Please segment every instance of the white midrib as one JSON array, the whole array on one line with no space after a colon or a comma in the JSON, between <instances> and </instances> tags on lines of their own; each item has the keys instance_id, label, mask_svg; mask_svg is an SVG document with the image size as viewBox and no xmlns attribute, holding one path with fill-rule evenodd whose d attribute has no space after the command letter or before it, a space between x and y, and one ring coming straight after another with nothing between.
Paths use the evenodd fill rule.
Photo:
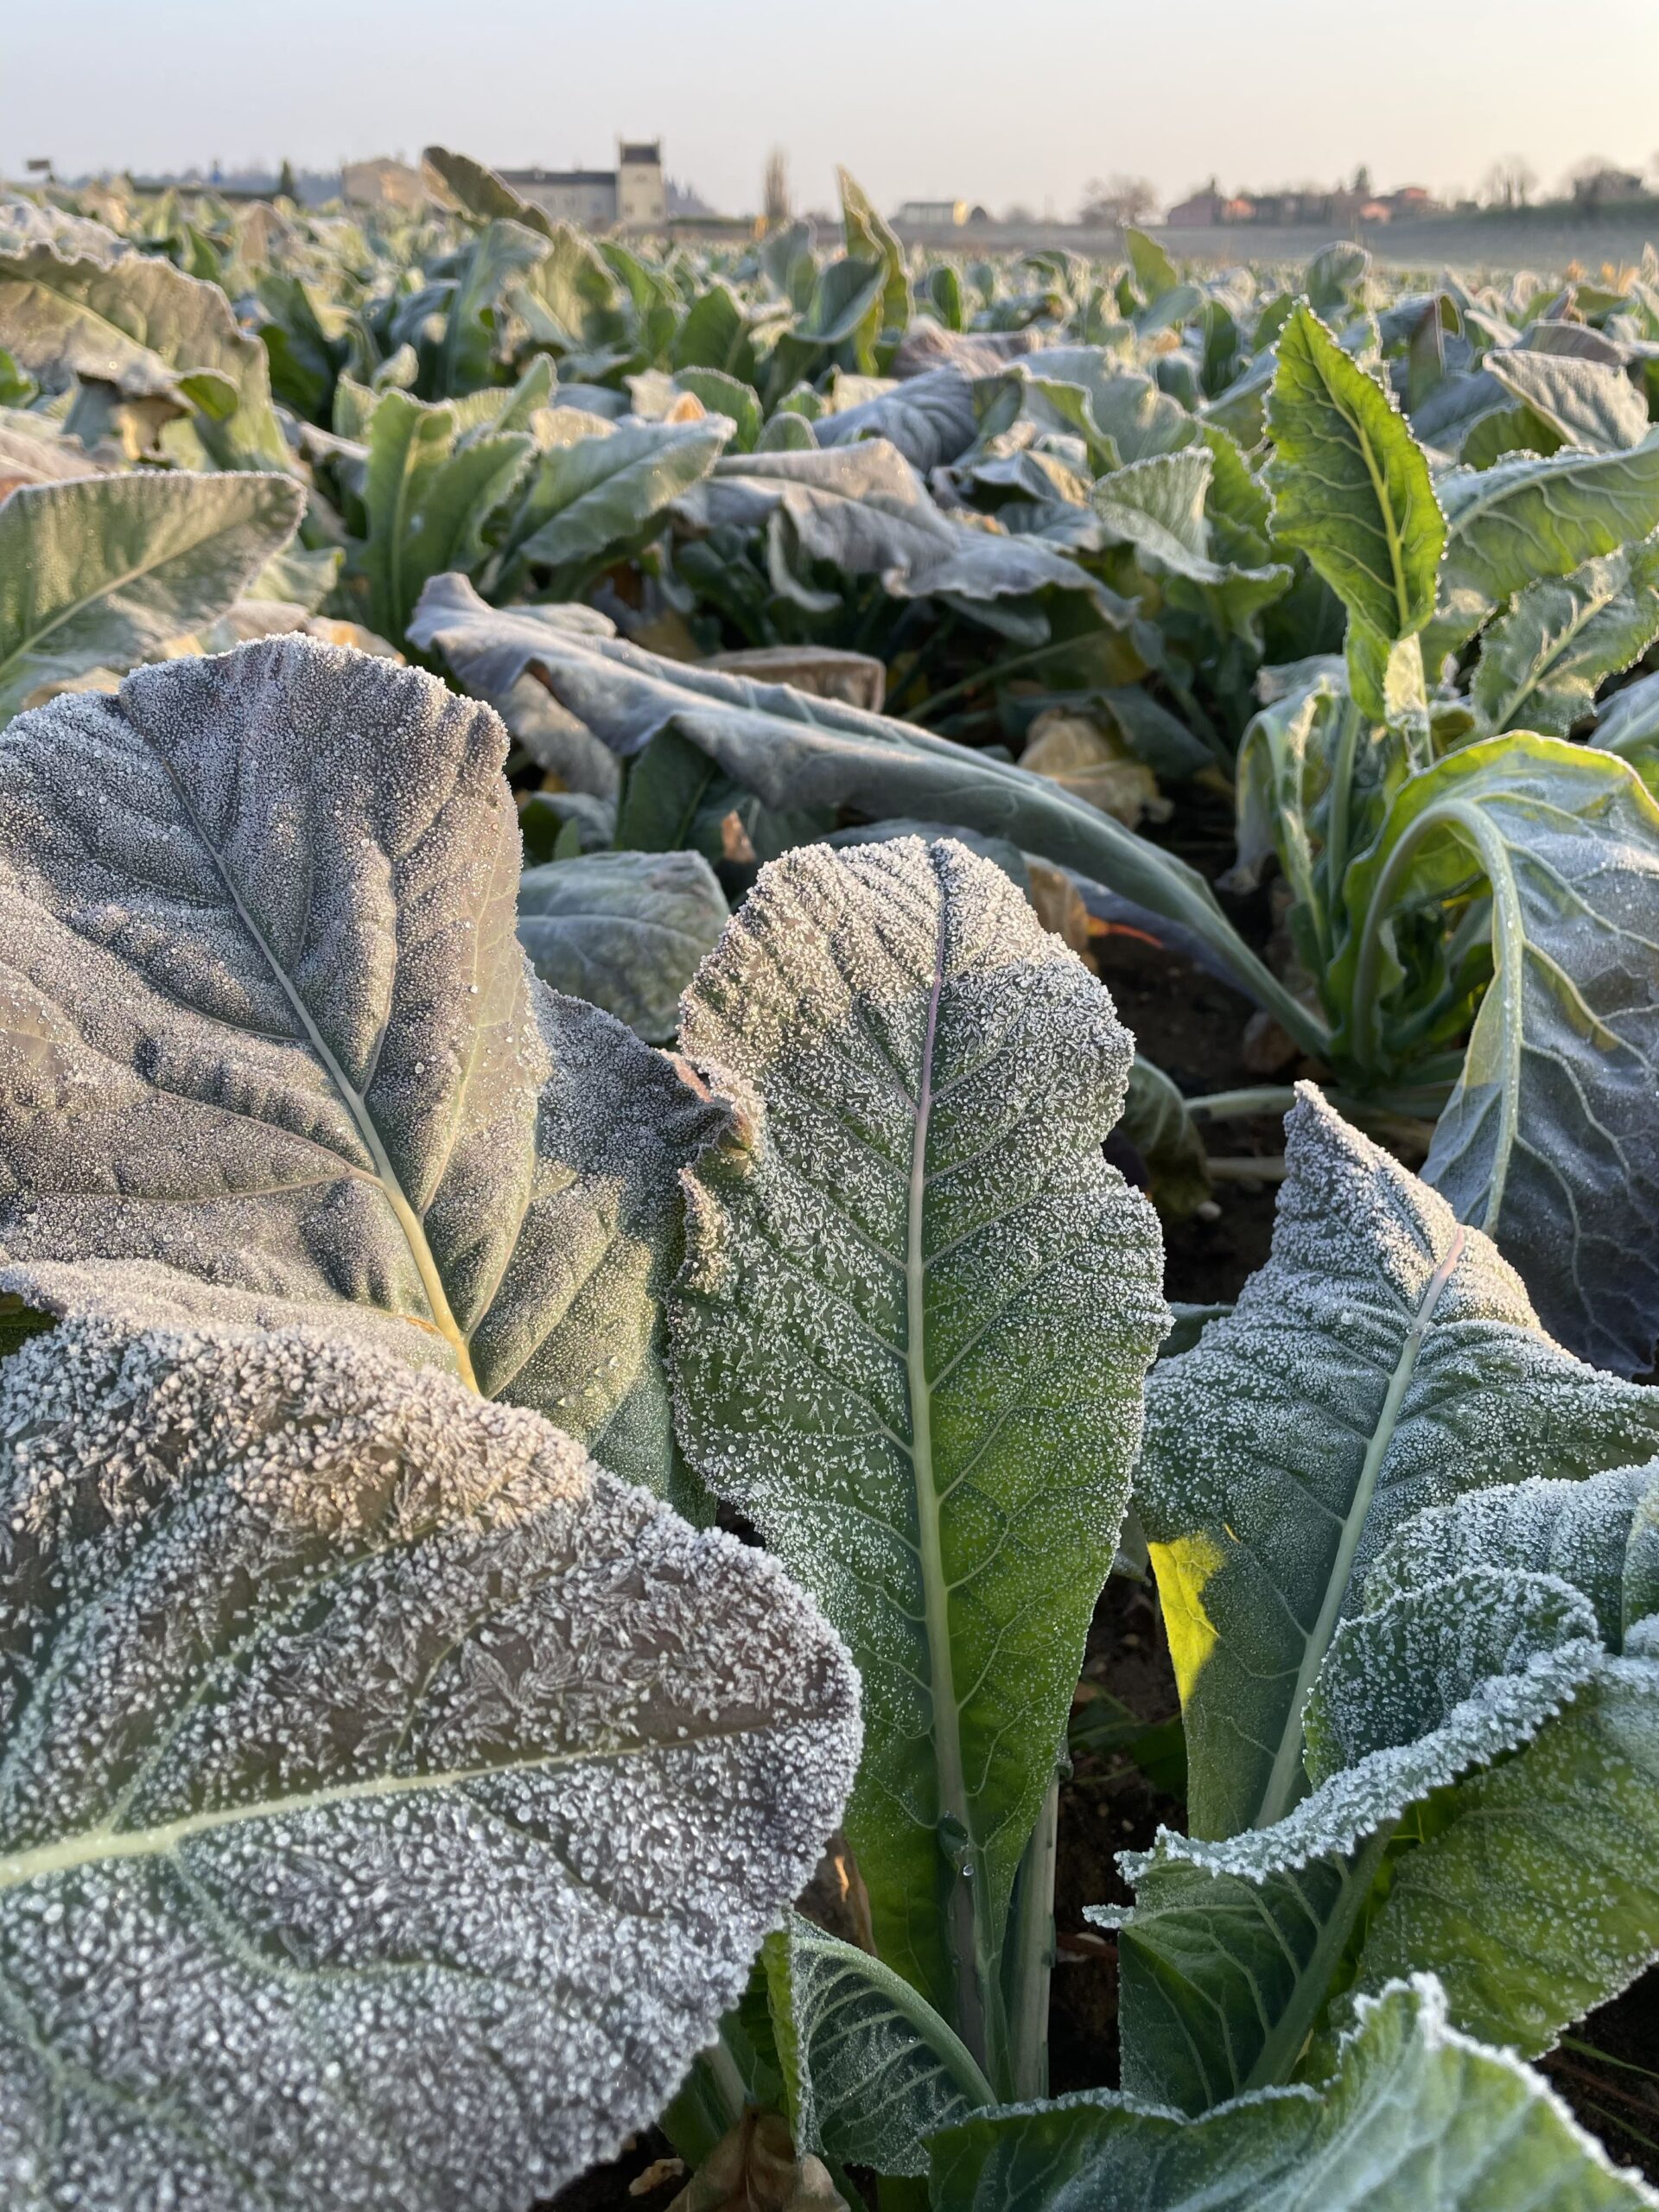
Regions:
<instances>
[{"instance_id":1,"label":"white midrib","mask_svg":"<svg viewBox=\"0 0 1659 2212\"><path fill-rule=\"evenodd\" d=\"M950 1592L943 1560L940 1506L933 1463L926 1343L926 1268L924 1236L927 1147L932 1096L932 1067L944 969L945 915L942 889L935 963L921 1055L908 1190L906 1267L907 1381L911 1417L911 1446L929 1659L929 1675L941 1813L957 1823L965 1845L970 1834L950 1628ZM950 1922L957 1965L958 2022L965 2040L981 2063L985 2055L981 1993L978 1988L974 1897L961 1868L953 1876Z\"/></svg>"},{"instance_id":2,"label":"white midrib","mask_svg":"<svg viewBox=\"0 0 1659 2212\"><path fill-rule=\"evenodd\" d=\"M1460 1225L1453 1230L1445 1255L1430 1276L1401 1350L1370 1440L1342 1532L1318 1620L1306 1643L1270 1774L1252 1826L1260 1829L1274 1824L1289 1811L1299 1797L1303 1758L1303 1718L1306 1702L1338 1626L1357 1551L1410 1382L1436 1306L1465 1248L1467 1231Z\"/></svg>"},{"instance_id":3,"label":"white midrib","mask_svg":"<svg viewBox=\"0 0 1659 2212\"><path fill-rule=\"evenodd\" d=\"M377 1179L403 1235L430 1306L433 1321L453 1349L461 1380L475 1391L479 1388L467 1338L456 1321L421 1219L409 1202L364 1099L349 1081L247 906L234 880L209 839L180 780L168 766L167 772L181 806L213 863L240 918L282 989L295 1016L352 1118L354 1128L373 1161Z\"/></svg>"},{"instance_id":4,"label":"white midrib","mask_svg":"<svg viewBox=\"0 0 1659 2212\"><path fill-rule=\"evenodd\" d=\"M26 1852L0 1858L0 1892L28 1882L106 1862L166 1857L192 1840L255 1822L293 1818L335 1806L365 1803L426 1792L443 1792L478 1783L685 1746L634 1742L610 1751L561 1751L497 1764L405 1775L380 1775L360 1781L334 1784L283 1798L205 1810L160 1826L128 1830L95 1827ZM747 1732L713 1727L696 1732L699 1744Z\"/></svg>"}]
</instances>

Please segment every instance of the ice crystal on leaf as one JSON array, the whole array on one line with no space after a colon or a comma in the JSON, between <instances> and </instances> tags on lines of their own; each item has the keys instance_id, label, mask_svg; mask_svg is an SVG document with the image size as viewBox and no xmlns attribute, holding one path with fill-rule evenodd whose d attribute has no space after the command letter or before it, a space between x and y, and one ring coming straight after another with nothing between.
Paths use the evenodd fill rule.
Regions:
<instances>
[{"instance_id":1,"label":"ice crystal on leaf","mask_svg":"<svg viewBox=\"0 0 1659 2212\"><path fill-rule=\"evenodd\" d=\"M740 1989L760 1937L805 1878L849 1786L859 1744L856 1682L839 1640L773 1563L717 1532L696 1533L530 1411L484 1402L451 1380L296 1332L124 1331L81 1316L14 1356L0 1386L0 2177L9 2212L104 2212L111 2204L292 2211L518 2212L656 2113Z\"/></svg>"},{"instance_id":2,"label":"ice crystal on leaf","mask_svg":"<svg viewBox=\"0 0 1659 2212\"><path fill-rule=\"evenodd\" d=\"M1109 1568L1140 1430L1141 1377L1166 1326L1156 1217L1102 1157L1101 1141L1120 1112L1133 1052L1105 988L1037 919L1002 871L956 843L910 838L844 851L803 847L768 868L685 997L681 1046L736 1103L741 1140L708 1154L689 1178L688 1259L671 1313L677 1410L688 1455L715 1491L747 1513L849 1637L866 1686L868 1750L848 1824L872 1897L879 1948L951 2018L950 1897L965 1867L984 1955L994 1955L1014 1871L1054 1769L1093 1603Z\"/></svg>"},{"instance_id":3,"label":"ice crystal on leaf","mask_svg":"<svg viewBox=\"0 0 1659 2212\"><path fill-rule=\"evenodd\" d=\"M533 1405L590 1444L608 1465L664 1490L671 1462L667 1399L658 1357L661 1285L676 1229L675 1174L718 1117L618 1023L535 983L514 935L520 848L496 715L419 673L300 638L138 670L114 697L63 696L0 734L0 1237L13 1268L6 1284L51 1309L321 1326L459 1373L488 1395Z\"/></svg>"}]
</instances>

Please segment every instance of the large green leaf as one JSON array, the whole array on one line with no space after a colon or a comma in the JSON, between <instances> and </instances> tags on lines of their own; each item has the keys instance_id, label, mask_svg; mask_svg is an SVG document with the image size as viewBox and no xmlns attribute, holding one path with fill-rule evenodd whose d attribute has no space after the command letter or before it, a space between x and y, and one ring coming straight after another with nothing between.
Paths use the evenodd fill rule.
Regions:
<instances>
[{"instance_id":1,"label":"large green leaf","mask_svg":"<svg viewBox=\"0 0 1659 2212\"><path fill-rule=\"evenodd\" d=\"M70 696L13 722L0 741L1 1147L8 1163L0 1238L36 1305L276 1321L290 1316L457 1372L486 1394L551 1412L613 1469L664 1489L672 1467L668 1399L659 1360L660 1294L677 1234L677 1172L718 1120L665 1062L607 1016L534 984L514 934L520 838L501 768L506 735L493 714L385 661L289 638L139 671L115 698Z\"/></svg>"},{"instance_id":2,"label":"large green leaf","mask_svg":"<svg viewBox=\"0 0 1659 2212\"><path fill-rule=\"evenodd\" d=\"M928 2171L925 2137L995 2101L989 2083L960 2040L913 1987L879 1961L791 1914L783 1932L769 1940L765 1951L769 2000L786 2077L791 2130L798 2149L887 2175L919 2177Z\"/></svg>"},{"instance_id":3,"label":"large green leaf","mask_svg":"<svg viewBox=\"0 0 1659 2212\"><path fill-rule=\"evenodd\" d=\"M1331 2023L1398 1974L1429 1967L1440 1976L1459 2027L1530 2055L1548 2048L1567 2022L1614 1995L1659 1953L1659 1463L1572 1481L1537 1479L1471 1492L1409 1519L1365 1580L1364 1608L1337 1630L1306 1709L1306 1754L1316 1790L1277 1826L1216 1846L1162 1837L1153 1853L1125 1863L1138 1891L1120 1941L1126 2087L1190 2109L1288 2077L1313 2028L1314 2062L1328 2048Z\"/></svg>"},{"instance_id":4,"label":"large green leaf","mask_svg":"<svg viewBox=\"0 0 1659 2212\"><path fill-rule=\"evenodd\" d=\"M1458 469L1441 478L1437 489L1447 521L1446 552L1433 619L1424 636L1423 649L1432 673L1446 654L1461 647L1502 604L1538 578L1562 575L1635 538L1644 538L1659 527L1659 440L1630 452L1602 455L1565 453L1545 458L1522 454L1484 470Z\"/></svg>"},{"instance_id":5,"label":"large green leaf","mask_svg":"<svg viewBox=\"0 0 1659 2212\"><path fill-rule=\"evenodd\" d=\"M1111 620L1125 620L1133 610L1080 565L1039 539L961 523L941 512L912 465L886 438L872 437L831 449L739 455L716 464L711 475L677 503L677 514L691 527L768 526L777 547L772 569L817 561L847 575L875 575L893 594L910 598L944 594L969 604L1054 589L1087 594ZM798 584L808 605L839 607L840 598Z\"/></svg>"},{"instance_id":6,"label":"large green leaf","mask_svg":"<svg viewBox=\"0 0 1659 2212\"><path fill-rule=\"evenodd\" d=\"M1427 1980L1393 1986L1364 2009L1321 2095L1293 2088L1241 2101L1190 2121L1098 2091L977 2117L936 2136L931 2147L935 2212L1071 2212L1084 2206L1112 2207L1112 2212L1636 2212L1659 2201L1635 2176L1617 2171L1538 2079L1505 2053L1484 2049L1447 2026L1441 1994Z\"/></svg>"},{"instance_id":7,"label":"large green leaf","mask_svg":"<svg viewBox=\"0 0 1659 2212\"><path fill-rule=\"evenodd\" d=\"M1395 1528L1426 1503L1533 1472L1582 1475L1649 1456L1659 1436L1659 1397L1576 1362L1541 1329L1517 1276L1479 1229L1460 1226L1446 1200L1352 1130L1306 1085L1287 1122L1287 1163L1271 1255L1227 1318L1211 1323L1193 1351L1159 1364L1148 1383L1146 1435L1135 1504L1152 1544L1187 1726L1190 1826L1198 1838L1222 1838L1280 1821L1306 1792L1304 1720L1308 1700L1342 1618L1354 1609L1364 1573Z\"/></svg>"},{"instance_id":8,"label":"large green leaf","mask_svg":"<svg viewBox=\"0 0 1659 2212\"><path fill-rule=\"evenodd\" d=\"M508 219L551 238L553 228L545 212L518 194L493 170L469 156L435 144L423 149L423 165L430 169L466 213L483 223Z\"/></svg>"},{"instance_id":9,"label":"large green leaf","mask_svg":"<svg viewBox=\"0 0 1659 2212\"><path fill-rule=\"evenodd\" d=\"M491 220L461 257L445 315L442 340L436 350L433 383L440 397L470 393L493 385L498 361L505 357L502 327L504 302L510 289L541 262L547 251L545 225L532 228L521 220Z\"/></svg>"},{"instance_id":10,"label":"large green leaf","mask_svg":"<svg viewBox=\"0 0 1659 2212\"><path fill-rule=\"evenodd\" d=\"M1493 731L1522 728L1562 737L1590 714L1601 681L1630 666L1659 636L1659 533L1587 563L1560 579L1543 578L1522 588L1508 611L1484 632L1470 695L1483 728Z\"/></svg>"},{"instance_id":11,"label":"large green leaf","mask_svg":"<svg viewBox=\"0 0 1659 2212\"><path fill-rule=\"evenodd\" d=\"M122 670L220 616L294 534L304 506L303 488L290 478L249 474L155 474L81 478L23 486L0 504L0 722L16 711L37 687L67 682L99 665Z\"/></svg>"},{"instance_id":12,"label":"large green leaf","mask_svg":"<svg viewBox=\"0 0 1659 2212\"><path fill-rule=\"evenodd\" d=\"M541 452L506 538L505 559L552 569L558 577L579 582L609 558L639 547L652 524L665 519L668 508L713 470L732 432L727 417L718 416L688 423L632 423L596 428L593 434Z\"/></svg>"},{"instance_id":13,"label":"large green leaf","mask_svg":"<svg viewBox=\"0 0 1659 2212\"><path fill-rule=\"evenodd\" d=\"M1421 632L1431 616L1446 530L1424 454L1389 396L1334 340L1309 307L1297 307L1279 335L1278 364L1267 412L1275 451L1266 478L1274 499L1273 535L1279 543L1301 550L1344 603L1361 633L1387 650ZM1350 655L1357 696L1376 720L1385 718L1380 687L1365 680L1372 652Z\"/></svg>"},{"instance_id":14,"label":"large green leaf","mask_svg":"<svg viewBox=\"0 0 1659 2212\"><path fill-rule=\"evenodd\" d=\"M202 401L207 410L194 428L200 448L189 457L243 466L284 467L289 454L271 406L265 349L241 330L219 286L194 279L161 257L138 253L96 223L54 221L42 211L10 209L0 225L0 345L28 372L60 385L67 376L97 380L135 398L183 396Z\"/></svg>"},{"instance_id":15,"label":"large green leaf","mask_svg":"<svg viewBox=\"0 0 1659 2212\"><path fill-rule=\"evenodd\" d=\"M1132 1051L1104 989L1037 919L1003 872L954 843L903 840L841 851L804 847L767 869L684 1001L680 1048L737 1103L741 1142L705 1155L691 1175L685 1268L671 1308L677 1412L687 1458L821 1599L855 1652L865 1687L866 1752L846 1825L869 1892L878 1948L950 2022L1004 2093L1021 2078L1005 2008L1002 1964L1014 1877L1052 1780L1093 1605L1111 1564L1140 1427L1141 1378L1165 1328L1156 1217L1101 1156L1100 1141L1120 1112Z\"/></svg>"},{"instance_id":16,"label":"large green leaf","mask_svg":"<svg viewBox=\"0 0 1659 2212\"><path fill-rule=\"evenodd\" d=\"M976 426L973 385L959 369L949 365L906 380L889 391L818 418L814 429L817 442L823 448L875 436L887 442L916 469L926 476L936 467L955 462L973 442Z\"/></svg>"},{"instance_id":17,"label":"large green leaf","mask_svg":"<svg viewBox=\"0 0 1659 2212\"><path fill-rule=\"evenodd\" d=\"M762 1933L809 1872L849 1781L857 1750L856 1685L836 1637L775 1567L720 1534L693 1532L533 1414L486 1405L452 1382L303 1332L128 1332L82 1319L24 1348L0 1380L0 1506L9 1534L0 1578L0 2085L8 2212L187 2203L203 2212L521 2211L652 2118L735 1997Z\"/></svg>"},{"instance_id":18,"label":"large green leaf","mask_svg":"<svg viewBox=\"0 0 1659 2212\"><path fill-rule=\"evenodd\" d=\"M378 398L367 430L368 455L364 493L369 533L363 559L370 583L370 625L392 641L403 639L423 587L434 574L474 566L481 556L483 524L511 495L534 447L527 432L480 437L461 447L458 442L460 423L455 408L447 404L430 405L394 389Z\"/></svg>"},{"instance_id":19,"label":"large green leaf","mask_svg":"<svg viewBox=\"0 0 1659 2212\"><path fill-rule=\"evenodd\" d=\"M602 1007L650 1042L665 1041L676 1033L679 995L720 937L728 918L727 903L708 861L696 852L598 852L528 869L520 880L518 934L539 977L552 987Z\"/></svg>"},{"instance_id":20,"label":"large green leaf","mask_svg":"<svg viewBox=\"0 0 1659 2212\"><path fill-rule=\"evenodd\" d=\"M1327 1044L1320 1026L1243 942L1198 874L1051 781L891 718L713 669L671 662L613 638L607 622L585 607L491 609L461 576L430 583L410 633L423 649L441 649L465 686L491 698L504 696L527 670L535 670L561 705L625 759L670 726L771 808L849 805L874 819L903 817L960 825L1000 837L1097 881L1201 938L1244 991L1267 1006L1312 1051Z\"/></svg>"},{"instance_id":21,"label":"large green leaf","mask_svg":"<svg viewBox=\"0 0 1659 2212\"><path fill-rule=\"evenodd\" d=\"M1659 1049L1659 808L1630 765L1615 755L1522 732L1459 749L1399 789L1376 843L1348 874L1351 938L1338 974L1352 1010L1352 1043L1362 1060L1374 1065L1389 1016L1389 938L1402 914L1488 893L1493 980L1482 1001L1455 1094L1440 1117L1424 1173L1463 1218L1484 1229L1520 1269L1547 1327L1582 1356L1628 1375L1648 1368L1659 1328L1659 1131L1652 1106Z\"/></svg>"},{"instance_id":22,"label":"large green leaf","mask_svg":"<svg viewBox=\"0 0 1659 2212\"><path fill-rule=\"evenodd\" d=\"M1626 450L1641 445L1651 429L1645 402L1621 368L1607 363L1514 347L1491 349L1484 358L1484 368L1514 398L1543 423L1560 443L1580 450L1605 453Z\"/></svg>"}]
</instances>

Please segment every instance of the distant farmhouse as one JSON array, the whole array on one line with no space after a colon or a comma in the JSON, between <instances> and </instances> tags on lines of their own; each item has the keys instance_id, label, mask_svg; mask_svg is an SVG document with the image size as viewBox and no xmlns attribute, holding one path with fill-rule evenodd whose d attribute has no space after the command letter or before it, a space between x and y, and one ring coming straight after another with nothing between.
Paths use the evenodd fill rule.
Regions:
<instances>
[{"instance_id":1,"label":"distant farmhouse","mask_svg":"<svg viewBox=\"0 0 1659 2212\"><path fill-rule=\"evenodd\" d=\"M1291 191L1250 194L1224 194L1214 178L1205 189L1168 208L1166 225L1173 229L1206 229L1231 225L1295 226L1300 224L1383 225L1396 219L1443 212L1422 187L1408 186L1385 194L1372 194L1363 170L1352 189Z\"/></svg>"},{"instance_id":2,"label":"distant farmhouse","mask_svg":"<svg viewBox=\"0 0 1659 2212\"><path fill-rule=\"evenodd\" d=\"M590 229L618 226L632 228L661 226L667 219L668 205L659 142L620 142L615 169L550 171L537 168L500 171L504 182L551 216Z\"/></svg>"}]
</instances>

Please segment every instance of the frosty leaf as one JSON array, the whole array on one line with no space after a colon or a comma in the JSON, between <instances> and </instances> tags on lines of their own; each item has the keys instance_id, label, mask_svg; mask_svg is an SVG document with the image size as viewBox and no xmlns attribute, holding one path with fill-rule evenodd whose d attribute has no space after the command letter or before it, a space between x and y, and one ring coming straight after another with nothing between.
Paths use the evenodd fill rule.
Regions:
<instances>
[{"instance_id":1,"label":"frosty leaf","mask_svg":"<svg viewBox=\"0 0 1659 2212\"><path fill-rule=\"evenodd\" d=\"M1650 1455L1659 1437L1659 1400L1580 1363L1543 1334L1518 1278L1480 1231L1459 1225L1446 1201L1350 1128L1306 1085L1287 1122L1287 1163L1270 1260L1247 1285L1232 1314L1211 1324L1193 1351L1160 1364L1148 1383L1147 1435L1135 1499L1153 1547L1183 1697L1189 1757L1189 1813L1195 1835L1217 1838L1278 1821L1303 1793L1302 1713L1332 1640L1367 1567L1402 1520L1426 1505L1533 1471L1583 1475Z\"/></svg>"},{"instance_id":2,"label":"frosty leaf","mask_svg":"<svg viewBox=\"0 0 1659 2212\"><path fill-rule=\"evenodd\" d=\"M737 1102L743 1147L708 1154L691 1175L686 1268L672 1309L677 1412L688 1458L817 1594L854 1649L866 1687L868 1751L846 1824L870 1894L878 1948L996 2069L1007 2063L995 1974L1014 1876L1053 1772L1092 1605L1110 1565L1139 1429L1141 1377L1165 1327L1155 1217L1099 1152L1122 1102L1132 1050L1106 992L1037 920L1003 873L958 845L902 840L839 852L804 847L769 868L685 999L681 1048Z\"/></svg>"},{"instance_id":3,"label":"frosty leaf","mask_svg":"<svg viewBox=\"0 0 1659 2212\"><path fill-rule=\"evenodd\" d=\"M698 852L599 852L526 870L520 880L518 934L537 973L547 984L601 1006L652 1042L669 1039L677 1027L678 998L725 926L728 908L711 868Z\"/></svg>"},{"instance_id":4,"label":"frosty leaf","mask_svg":"<svg viewBox=\"0 0 1659 2212\"><path fill-rule=\"evenodd\" d=\"M1640 447L1651 429L1646 404L1622 368L1607 362L1573 358L1517 347L1497 347L1486 353L1484 366L1511 397L1541 419L1561 443L1580 449L1606 454Z\"/></svg>"},{"instance_id":5,"label":"frosty leaf","mask_svg":"<svg viewBox=\"0 0 1659 2212\"><path fill-rule=\"evenodd\" d=\"M1114 2212L1634 2212L1659 2200L1637 2177L1616 2169L1540 2080L1504 2052L1484 2049L1447 2024L1443 1998L1430 1980L1394 1984L1363 2009L1321 2094L1292 2088L1248 2097L1191 2121L1099 2091L981 2115L936 2137L931 2147L935 2212L1071 2212L1073 2207L1110 2204Z\"/></svg>"},{"instance_id":6,"label":"frosty leaf","mask_svg":"<svg viewBox=\"0 0 1659 2212\"><path fill-rule=\"evenodd\" d=\"M665 1389L657 1357L660 1291L677 1229L676 1172L719 1117L617 1023L533 983L514 934L519 842L495 715L413 671L288 638L139 671L116 697L69 696L15 721L0 739L0 1135L10 1175L0 1208L9 1287L39 1304L282 1320L302 1312L333 1331L367 1328L403 1357L449 1366L484 1391L550 1412L616 1470L663 1486L671 1452Z\"/></svg>"},{"instance_id":7,"label":"frosty leaf","mask_svg":"<svg viewBox=\"0 0 1659 2212\"><path fill-rule=\"evenodd\" d=\"M1458 469L1443 477L1436 488L1447 521L1446 550L1433 617L1422 639L1426 662L1433 676L1447 653L1459 649L1503 602L1538 578L1560 576L1659 527L1659 442L1624 454L1520 454L1485 470Z\"/></svg>"},{"instance_id":8,"label":"frosty leaf","mask_svg":"<svg viewBox=\"0 0 1659 2212\"><path fill-rule=\"evenodd\" d=\"M1511 608L1484 632L1470 694L1482 730L1530 729L1563 737L1591 712L1602 680L1630 666L1659 635L1659 534L1588 563L1562 579L1541 579L1519 592Z\"/></svg>"},{"instance_id":9,"label":"frosty leaf","mask_svg":"<svg viewBox=\"0 0 1659 2212\"><path fill-rule=\"evenodd\" d=\"M809 1871L849 1780L857 1747L856 1688L844 1654L816 1611L767 1560L715 1532L698 1535L530 1412L486 1404L455 1385L298 1332L127 1333L82 1319L26 1348L0 1375L0 2157L9 2212L66 2212L73 2205L189 2204L195 2212L521 2211L654 2114L739 1990L761 1933Z\"/></svg>"},{"instance_id":10,"label":"frosty leaf","mask_svg":"<svg viewBox=\"0 0 1659 2212\"><path fill-rule=\"evenodd\" d=\"M1134 1912L1099 1916L1119 1924L1127 2088L1192 2110L1287 2076L1337 1987L1376 1990L1395 1974L1429 1967L1442 1978L1459 2026L1530 2055L1548 2047L1566 2022L1613 1995L1659 1950L1659 1662L1621 1652L1627 1620L1655 1595L1659 1466L1478 1491L1408 1520L1366 1581L1366 1611L1339 1627L1307 1705L1307 1766L1318 1787L1280 1825L1214 1846L1161 1836L1154 1852L1128 1864L1138 1889Z\"/></svg>"},{"instance_id":11,"label":"frosty leaf","mask_svg":"<svg viewBox=\"0 0 1659 2212\"><path fill-rule=\"evenodd\" d=\"M250 474L200 475L182 473L93 476L24 486L0 504L0 722L14 713L41 686L66 682L99 667L124 669L222 614L293 534L304 508L303 489L289 478Z\"/></svg>"},{"instance_id":12,"label":"frosty leaf","mask_svg":"<svg viewBox=\"0 0 1659 2212\"><path fill-rule=\"evenodd\" d=\"M1396 790L1379 835L1346 876L1350 925L1336 988L1348 995L1358 1057L1374 1060L1389 1025L1388 938L1403 913L1488 894L1493 978L1479 1006L1458 1085L1438 1124L1423 1174L1462 1218L1484 1229L1521 1270L1545 1326L1581 1356L1626 1375L1647 1369L1659 1333L1659 1128L1653 1109L1659 1052L1659 808L1633 768L1614 754L1522 732L1460 747Z\"/></svg>"},{"instance_id":13,"label":"frosty leaf","mask_svg":"<svg viewBox=\"0 0 1659 2212\"><path fill-rule=\"evenodd\" d=\"M480 556L484 522L511 495L535 445L531 434L518 432L460 443L457 409L450 403L430 406L398 390L380 394L367 429L368 455L363 496L369 523L365 554L371 626L395 643L402 640L428 578L442 571L470 568Z\"/></svg>"},{"instance_id":14,"label":"frosty leaf","mask_svg":"<svg viewBox=\"0 0 1659 2212\"><path fill-rule=\"evenodd\" d=\"M876 1959L791 1914L784 1933L769 1940L765 1954L770 1998L789 2081L791 2129L798 2149L871 2168L880 2174L920 2177L928 2171L924 2137L994 2101L989 2084L957 2036L911 1985Z\"/></svg>"},{"instance_id":15,"label":"frosty leaf","mask_svg":"<svg viewBox=\"0 0 1659 2212\"><path fill-rule=\"evenodd\" d=\"M441 650L467 689L499 702L529 671L568 713L626 760L671 725L733 780L776 810L846 804L873 819L899 817L945 823L1010 839L1025 849L1101 883L1199 937L1243 990L1271 1010L1308 1049L1320 1049L1320 1028L1237 935L1201 875L1048 781L895 719L706 666L670 661L615 638L604 618L583 607L491 608L460 575L432 580L409 633L423 650Z\"/></svg>"}]
</instances>

